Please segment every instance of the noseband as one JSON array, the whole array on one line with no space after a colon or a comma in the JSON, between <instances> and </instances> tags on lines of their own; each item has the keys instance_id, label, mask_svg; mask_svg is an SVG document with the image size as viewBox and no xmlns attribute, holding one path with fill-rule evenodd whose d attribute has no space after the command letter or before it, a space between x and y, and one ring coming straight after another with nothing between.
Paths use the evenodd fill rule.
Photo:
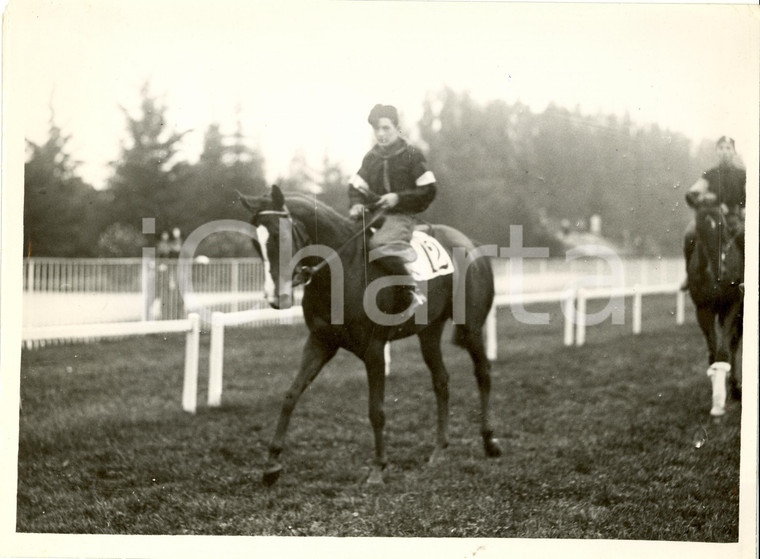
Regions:
<instances>
[{"instance_id":1,"label":"noseband","mask_svg":"<svg viewBox=\"0 0 760 559\"><path fill-rule=\"evenodd\" d=\"M311 240L302 222L296 220L295 221L286 207L282 210L264 210L257 213L255 217L266 215L275 216L287 219L290 222L292 234L295 241L295 245L296 251L312 243Z\"/></svg>"},{"instance_id":2,"label":"noseband","mask_svg":"<svg viewBox=\"0 0 760 559\"><path fill-rule=\"evenodd\" d=\"M385 210L382 209L375 212L371 220L347 239L344 243L329 256L314 266L301 265L295 269L296 280L293 285L308 285L311 281L314 275L331 262L337 255L345 250L350 244L385 217ZM290 221L294 239L296 242L296 249L299 250L304 247L311 244L311 240L307 233L303 224L300 220L294 220L286 206L281 210L264 210L257 213L256 217L264 215L275 216L285 218Z\"/></svg>"}]
</instances>

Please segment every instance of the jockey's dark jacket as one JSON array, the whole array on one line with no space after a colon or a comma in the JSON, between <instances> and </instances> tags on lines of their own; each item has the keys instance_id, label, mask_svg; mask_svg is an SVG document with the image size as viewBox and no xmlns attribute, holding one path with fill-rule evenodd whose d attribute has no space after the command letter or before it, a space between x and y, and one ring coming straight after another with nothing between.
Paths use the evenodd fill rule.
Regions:
<instances>
[{"instance_id":1,"label":"jockey's dark jacket","mask_svg":"<svg viewBox=\"0 0 760 559\"><path fill-rule=\"evenodd\" d=\"M428 169L424 155L418 149L400 138L385 150L377 145L365 155L359 170L349 181L349 199L350 205L360 204L367 205L377 200L378 197L390 192L395 193L399 196L399 203L391 209L393 213L415 214L424 211L434 199L436 192L435 176Z\"/></svg>"},{"instance_id":2,"label":"jockey's dark jacket","mask_svg":"<svg viewBox=\"0 0 760 559\"><path fill-rule=\"evenodd\" d=\"M708 191L716 195L719 204L725 204L731 213L736 213L739 208L744 208L746 199L746 170L732 165L719 165L704 172L702 176L708 182ZM687 201L690 206L694 207L694 198L687 196Z\"/></svg>"}]
</instances>

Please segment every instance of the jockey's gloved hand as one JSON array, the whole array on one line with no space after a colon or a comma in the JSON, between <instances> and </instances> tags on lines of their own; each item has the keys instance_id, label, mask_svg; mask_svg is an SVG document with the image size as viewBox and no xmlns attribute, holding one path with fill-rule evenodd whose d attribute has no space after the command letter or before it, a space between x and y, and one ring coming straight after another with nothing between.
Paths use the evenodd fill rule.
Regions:
<instances>
[{"instance_id":1,"label":"jockey's gloved hand","mask_svg":"<svg viewBox=\"0 0 760 559\"><path fill-rule=\"evenodd\" d=\"M685 198L688 206L692 208L696 208L699 204L699 200L701 196L701 192L690 191L686 193Z\"/></svg>"},{"instance_id":2,"label":"jockey's gloved hand","mask_svg":"<svg viewBox=\"0 0 760 559\"><path fill-rule=\"evenodd\" d=\"M701 195L699 202L706 205L714 205L717 201L717 197L714 193L710 192L706 192Z\"/></svg>"},{"instance_id":3,"label":"jockey's gloved hand","mask_svg":"<svg viewBox=\"0 0 760 559\"><path fill-rule=\"evenodd\" d=\"M349 211L349 217L353 219L358 219L362 216L365 206L361 204L354 204Z\"/></svg>"},{"instance_id":4,"label":"jockey's gloved hand","mask_svg":"<svg viewBox=\"0 0 760 559\"><path fill-rule=\"evenodd\" d=\"M696 208L702 205L711 205L716 203L717 199L715 194L711 192L703 192L694 191L690 192L687 192L686 196L685 196L687 204L692 208Z\"/></svg>"},{"instance_id":5,"label":"jockey's gloved hand","mask_svg":"<svg viewBox=\"0 0 760 559\"><path fill-rule=\"evenodd\" d=\"M395 193L387 193L380 197L377 206L381 209L389 209L395 206L399 203L399 195Z\"/></svg>"}]
</instances>

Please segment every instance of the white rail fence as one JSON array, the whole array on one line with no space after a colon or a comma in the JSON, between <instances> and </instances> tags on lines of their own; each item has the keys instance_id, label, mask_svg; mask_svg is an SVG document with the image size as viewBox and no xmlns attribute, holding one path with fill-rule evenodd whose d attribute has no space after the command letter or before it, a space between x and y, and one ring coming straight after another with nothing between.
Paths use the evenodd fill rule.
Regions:
<instances>
[{"instance_id":1,"label":"white rail fence","mask_svg":"<svg viewBox=\"0 0 760 559\"><path fill-rule=\"evenodd\" d=\"M195 412L197 399L198 363L200 324L196 308L185 308L176 281L177 262L131 259L78 261L34 258L26 261L24 313L22 339L28 347L51 340L91 339L170 332L187 332L186 353L182 406L187 412ZM633 334L641 333L642 296L650 294L676 294L676 321L683 324L684 294L678 288L683 272L683 261L679 259L644 259L623 261L624 286L614 289L563 289L580 278L607 278L604 261L590 257L571 261L557 260L524 260L522 289L534 292L510 293L509 261L494 260L497 295L486 325L487 356L494 360L498 353L496 309L517 304L561 303L564 317L563 340L564 345L584 345L586 337L586 302L593 299L616 297L633 297ZM269 309L262 296L264 270L259 259L221 259L192 265L192 276L196 300L211 313L208 406L221 405L224 346L224 327L230 326L298 323L303 320L301 307L294 307L286 312ZM386 368L390 363L390 343L386 348ZM188 318L171 318L189 313Z\"/></svg>"},{"instance_id":2,"label":"white rail fence","mask_svg":"<svg viewBox=\"0 0 760 559\"><path fill-rule=\"evenodd\" d=\"M200 308L186 308L177 280L177 261L166 259L152 261L138 258L116 259L71 259L34 257L25 259L23 314L23 327L82 323L182 319L190 312L198 312ZM239 259L224 258L193 263L191 270L195 302L209 311L233 312L268 307L262 296L264 282L264 270L261 260L254 258ZM589 257L567 261L560 259L525 259L522 263L524 281L522 290L526 292L551 292L561 290L576 277L603 276L608 273L605 262L598 258ZM683 274L683 261L679 258L624 259L623 264L625 286L662 284L679 282ZM497 294L510 294L509 260L499 259L494 261Z\"/></svg>"},{"instance_id":3,"label":"white rail fence","mask_svg":"<svg viewBox=\"0 0 760 559\"><path fill-rule=\"evenodd\" d=\"M680 284L645 285L637 285L627 288L590 288L538 294L529 294L514 296L506 295L496 296L493 307L486 322L486 347L488 358L494 360L498 356L496 310L503 307L510 307L516 304L529 304L558 302L562 305L563 325L563 342L565 346L585 346L587 325L587 301L591 300L633 297L632 312L632 334L641 334L642 327L643 295L654 295L674 294L676 298L675 320L678 325L683 324L685 319L685 293L680 288Z\"/></svg>"},{"instance_id":4,"label":"white rail fence","mask_svg":"<svg viewBox=\"0 0 760 559\"><path fill-rule=\"evenodd\" d=\"M47 340L68 339L98 339L116 337L170 333L186 333L186 342L182 397L182 409L192 414L196 412L199 360L200 326L200 318L198 314L192 312L186 319L155 321L85 324L76 324L22 328L22 341L26 343L42 342Z\"/></svg>"},{"instance_id":5,"label":"white rail fence","mask_svg":"<svg viewBox=\"0 0 760 559\"><path fill-rule=\"evenodd\" d=\"M144 260L139 258L106 259L35 258L25 259L23 315L23 326L41 326L58 324L181 319L195 309L185 307L177 278L177 259ZM193 290L199 303L209 310L234 311L267 306L261 295L264 283L264 270L261 260L254 258L239 259L225 258L193 262L191 269Z\"/></svg>"},{"instance_id":6,"label":"white rail fence","mask_svg":"<svg viewBox=\"0 0 760 559\"><path fill-rule=\"evenodd\" d=\"M486 351L489 359L496 360L498 355L498 344L496 311L500 308L512 306L516 304L561 303L564 320L563 341L565 346L584 346L586 339L586 304L588 300L633 297L632 314L632 333L636 335L642 332L643 295L672 294L676 296L675 322L680 325L684 323L685 293L680 290L680 284L662 284L645 286L638 285L628 288L597 288L514 295L500 295L496 297L486 323ZM256 325L266 321L279 318L283 323L291 323L303 317L303 311L299 305L286 310L263 309L230 313L216 312L212 314L209 359L209 373L207 406L218 407L222 403L224 351L224 332L226 326ZM391 353L391 343L385 345L386 375L390 373Z\"/></svg>"}]
</instances>

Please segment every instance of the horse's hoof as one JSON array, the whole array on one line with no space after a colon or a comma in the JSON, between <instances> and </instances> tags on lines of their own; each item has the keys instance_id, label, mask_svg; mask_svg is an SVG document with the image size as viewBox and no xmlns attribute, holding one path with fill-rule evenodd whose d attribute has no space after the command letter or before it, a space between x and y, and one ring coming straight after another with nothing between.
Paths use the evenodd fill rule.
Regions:
<instances>
[{"instance_id":1,"label":"horse's hoof","mask_svg":"<svg viewBox=\"0 0 760 559\"><path fill-rule=\"evenodd\" d=\"M491 438L491 439L484 440L484 446L485 452L487 457L492 458L500 457L502 455L502 451L496 439Z\"/></svg>"},{"instance_id":2,"label":"horse's hoof","mask_svg":"<svg viewBox=\"0 0 760 559\"><path fill-rule=\"evenodd\" d=\"M441 463L445 461L446 453L445 448L436 447L430 457L428 461L428 466L434 466Z\"/></svg>"},{"instance_id":3,"label":"horse's hoof","mask_svg":"<svg viewBox=\"0 0 760 559\"><path fill-rule=\"evenodd\" d=\"M280 476L283 467L279 464L268 469L263 473L262 478L262 483L267 486L271 486L275 484Z\"/></svg>"},{"instance_id":4,"label":"horse's hoof","mask_svg":"<svg viewBox=\"0 0 760 559\"><path fill-rule=\"evenodd\" d=\"M726 416L722 415L715 415L711 416L712 425L719 425L723 423Z\"/></svg>"},{"instance_id":5,"label":"horse's hoof","mask_svg":"<svg viewBox=\"0 0 760 559\"><path fill-rule=\"evenodd\" d=\"M373 468L370 472L369 476L366 483L371 486L383 486L384 482L381 469L377 469Z\"/></svg>"}]
</instances>

